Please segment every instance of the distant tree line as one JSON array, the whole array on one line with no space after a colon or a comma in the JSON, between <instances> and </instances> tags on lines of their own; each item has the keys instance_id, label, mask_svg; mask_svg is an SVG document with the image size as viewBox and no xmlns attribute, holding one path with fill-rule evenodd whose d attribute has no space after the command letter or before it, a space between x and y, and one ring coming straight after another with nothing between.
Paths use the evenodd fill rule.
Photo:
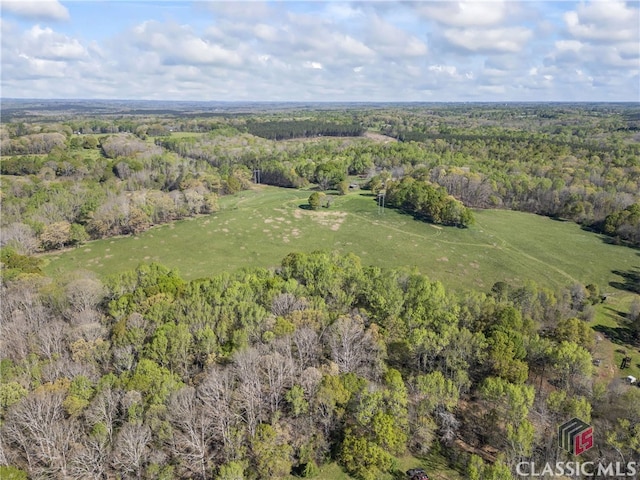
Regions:
<instances>
[{"instance_id":1,"label":"distant tree line","mask_svg":"<svg viewBox=\"0 0 640 480\"><path fill-rule=\"evenodd\" d=\"M635 213L640 197L640 148L627 124L637 116L633 109L616 106L523 106L503 107L486 105L472 108L463 106L404 109L389 107L384 109L266 114L218 115L208 118L136 116L113 118L73 118L64 122L24 121L0 125L1 145L13 154L3 154L0 171L3 175L3 215L0 222L14 245L30 228L37 240L49 224L70 225L80 234L68 236L63 245L73 245L82 238L81 226L90 237L139 231L149 225L211 210L206 204L216 196L248 188L258 173L261 183L292 188L316 184L323 190L337 189L348 175L360 175L363 183L382 178L398 182L407 175L444 188L448 194L468 208L507 208L571 220L620 241L640 245L640 221ZM362 137L334 138L323 127L378 130L406 140L381 142ZM247 129L267 127L316 136L316 141L280 142L253 135ZM412 142L404 134L416 133ZM48 249L60 242L47 242Z\"/></svg>"}]
</instances>

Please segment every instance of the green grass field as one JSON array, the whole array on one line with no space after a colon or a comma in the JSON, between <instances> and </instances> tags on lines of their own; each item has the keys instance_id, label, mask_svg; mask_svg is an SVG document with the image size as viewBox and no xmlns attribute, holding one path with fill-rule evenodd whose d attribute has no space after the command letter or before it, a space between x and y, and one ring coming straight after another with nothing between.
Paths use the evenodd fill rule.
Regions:
<instances>
[{"instance_id":1,"label":"green grass field","mask_svg":"<svg viewBox=\"0 0 640 480\"><path fill-rule=\"evenodd\" d=\"M330 208L311 211L305 208L309 192L271 187L260 188L220 199L220 211L214 214L156 227L136 236L93 241L75 249L48 255L47 273L54 275L78 269L86 269L104 275L133 268L141 262L156 261L178 269L184 278L191 279L252 266L275 267L285 255L293 251L333 250L356 253L365 263L389 267L408 267L441 281L449 288L489 290L495 281L503 280L517 284L530 280L555 288L575 283L597 283L603 291L623 299L631 295L610 286L610 282L620 282L623 278L611 272L616 270L627 271L640 265L639 251L621 246L609 245L599 236L582 230L575 224L514 211L488 210L475 212L476 224L467 229L430 225L388 208L380 215L374 200L364 193L352 193L343 197L337 197Z\"/></svg>"}]
</instances>

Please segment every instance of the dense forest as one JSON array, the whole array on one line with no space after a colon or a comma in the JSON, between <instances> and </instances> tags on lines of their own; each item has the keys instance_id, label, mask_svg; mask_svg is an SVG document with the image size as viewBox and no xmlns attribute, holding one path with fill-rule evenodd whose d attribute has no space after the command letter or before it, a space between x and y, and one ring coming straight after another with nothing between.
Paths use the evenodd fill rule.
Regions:
<instances>
[{"instance_id":1,"label":"dense forest","mask_svg":"<svg viewBox=\"0 0 640 480\"><path fill-rule=\"evenodd\" d=\"M246 131L250 134L269 139L276 140L283 140L295 138L299 138L325 136L360 136L366 131L362 125L352 124L329 123L315 120L297 120L292 120L252 122L248 122L246 126Z\"/></svg>"},{"instance_id":2,"label":"dense forest","mask_svg":"<svg viewBox=\"0 0 640 480\"><path fill-rule=\"evenodd\" d=\"M584 453L580 461L613 462L640 456L640 389L594 375L595 334L588 323L607 298L598 285L569 282L563 290L505 279L479 291L454 291L404 265L390 270L364 264L358 257L327 252L290 253L274 268L218 272L190 281L158 263L132 265L130 270L103 279L85 270L47 278L43 253L118 235L136 235L154 226L200 215L215 215L222 197L248 190L258 183L309 191L309 209L332 208L330 200L355 188L370 196L419 220L466 233L474 228L474 209L513 209L570 221L606 236L608 242L640 247L640 109L635 105L614 104L394 105L323 108L192 112L126 107L27 109L11 108L1 124L0 315L0 478L260 479L316 476L325 465L336 463L354 479L404 479L397 458L436 455L467 479L511 480L518 462L557 462L571 458L555 444L556 426L574 416L594 426L598 448ZM626 324L606 331L625 336L625 345L640 346L640 300L634 297L615 312ZM639 292L636 270L628 270L626 291Z\"/></svg>"},{"instance_id":3,"label":"dense forest","mask_svg":"<svg viewBox=\"0 0 640 480\"><path fill-rule=\"evenodd\" d=\"M314 184L323 190L334 190L351 174L367 179L367 187L379 191L387 178L396 182L405 177L417 177L471 208L507 208L571 220L612 237L616 241L640 245L640 144L635 110L629 106L548 106L406 109L355 110L351 112L305 112L297 122L291 113L203 117L118 115L109 120L82 116L43 122L14 121L2 125L3 245L12 245L22 253L76 244L84 239L139 232L155 224L217 210L217 197L248 188L253 181L296 189ZM249 132L271 138L292 138L311 135L313 140L284 142L257 137ZM361 137L364 129L385 133L387 140Z\"/></svg>"},{"instance_id":4,"label":"dense forest","mask_svg":"<svg viewBox=\"0 0 640 480\"><path fill-rule=\"evenodd\" d=\"M52 281L32 273L2 289L3 347L1 399L2 462L29 472L31 478L111 478L116 472L124 478L178 478L255 479L316 476L320 466L333 459L358 479L378 479L396 470L395 455L441 451L469 478L505 479L520 460L557 462L566 458L546 433L566 418L577 416L596 425L601 449L583 459L616 460L620 454L630 459L640 453L640 389L606 389L592 378L593 337L581 318L598 296L579 284L556 292L531 284L520 288L498 283L488 292L454 294L422 275L363 266L356 257L317 253L288 255L276 271L256 269L185 282L175 272L154 263L101 281L86 273Z\"/></svg>"}]
</instances>

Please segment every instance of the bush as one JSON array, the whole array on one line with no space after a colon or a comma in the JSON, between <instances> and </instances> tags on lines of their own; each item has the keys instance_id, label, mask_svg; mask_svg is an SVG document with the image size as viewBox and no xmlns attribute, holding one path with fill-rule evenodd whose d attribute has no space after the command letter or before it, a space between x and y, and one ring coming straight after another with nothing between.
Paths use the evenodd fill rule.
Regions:
<instances>
[{"instance_id":1,"label":"bush","mask_svg":"<svg viewBox=\"0 0 640 480\"><path fill-rule=\"evenodd\" d=\"M318 192L315 192L310 195L308 201L309 204L312 210L318 210L321 206L324 195Z\"/></svg>"}]
</instances>

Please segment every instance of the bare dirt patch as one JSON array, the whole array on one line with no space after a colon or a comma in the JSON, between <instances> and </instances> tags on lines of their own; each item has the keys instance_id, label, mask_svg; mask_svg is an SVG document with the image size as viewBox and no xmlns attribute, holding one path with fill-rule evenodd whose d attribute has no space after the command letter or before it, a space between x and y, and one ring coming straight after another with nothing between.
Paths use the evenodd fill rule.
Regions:
<instances>
[{"instance_id":1,"label":"bare dirt patch","mask_svg":"<svg viewBox=\"0 0 640 480\"><path fill-rule=\"evenodd\" d=\"M312 220L321 225L329 228L333 231L337 231L345 220L347 216L346 212L317 211L302 211L298 211L300 216L304 215L308 215Z\"/></svg>"},{"instance_id":2,"label":"bare dirt patch","mask_svg":"<svg viewBox=\"0 0 640 480\"><path fill-rule=\"evenodd\" d=\"M294 216L296 219L300 219L306 216L311 218L312 220L321 225L329 228L334 231L338 231L347 216L347 212L329 211L309 211L298 209L294 211Z\"/></svg>"},{"instance_id":3,"label":"bare dirt patch","mask_svg":"<svg viewBox=\"0 0 640 480\"><path fill-rule=\"evenodd\" d=\"M396 143L397 139L384 135L372 132L364 132L364 137L380 142L387 143Z\"/></svg>"}]
</instances>

